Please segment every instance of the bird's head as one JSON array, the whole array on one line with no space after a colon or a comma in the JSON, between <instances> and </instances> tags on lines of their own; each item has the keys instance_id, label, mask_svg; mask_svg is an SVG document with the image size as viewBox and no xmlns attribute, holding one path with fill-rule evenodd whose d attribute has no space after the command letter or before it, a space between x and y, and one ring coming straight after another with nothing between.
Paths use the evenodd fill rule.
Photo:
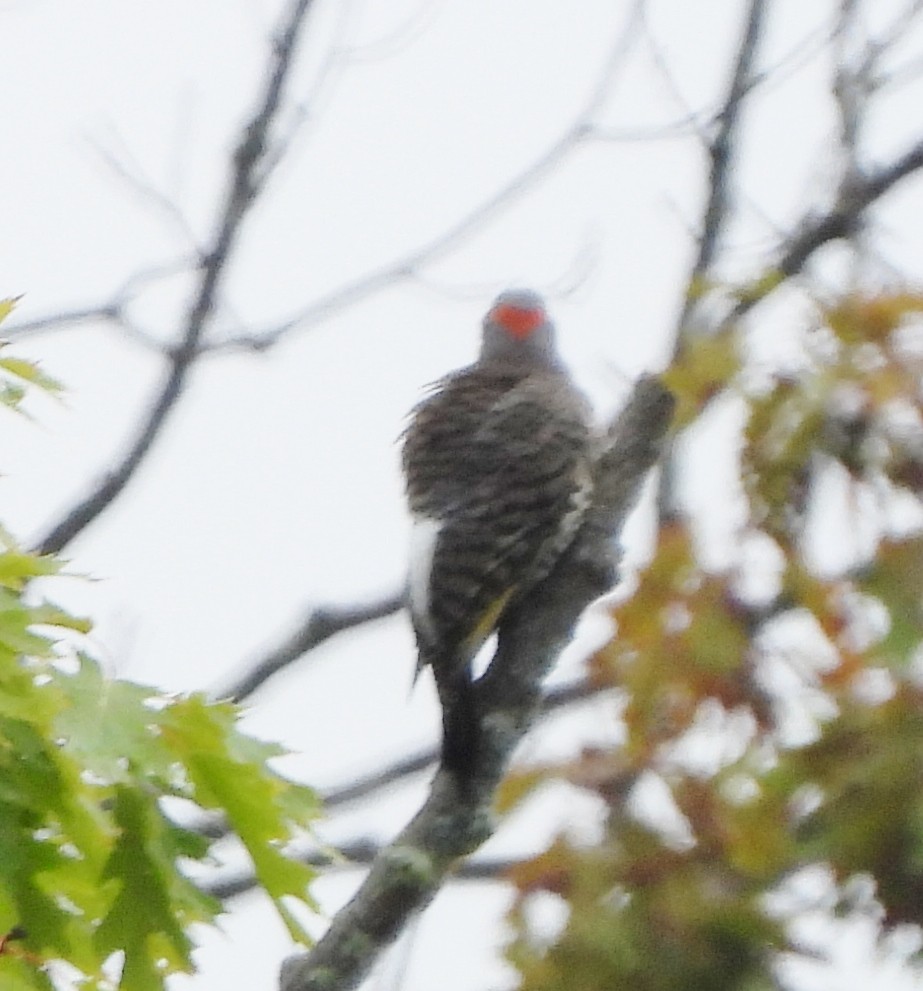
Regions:
<instances>
[{"instance_id":1,"label":"bird's head","mask_svg":"<svg viewBox=\"0 0 923 991\"><path fill-rule=\"evenodd\" d=\"M499 295L484 319L480 360L482 364L500 363L514 367L532 368L537 367L556 367L560 364L555 347L555 328L549 318L542 298L534 291L522 289L511 289Z\"/></svg>"}]
</instances>

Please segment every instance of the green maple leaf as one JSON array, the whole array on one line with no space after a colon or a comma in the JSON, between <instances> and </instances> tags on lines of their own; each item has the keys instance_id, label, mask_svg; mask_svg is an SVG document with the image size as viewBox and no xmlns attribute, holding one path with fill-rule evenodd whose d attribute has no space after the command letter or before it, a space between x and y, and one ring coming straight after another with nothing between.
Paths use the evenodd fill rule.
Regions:
<instances>
[{"instance_id":1,"label":"green maple leaf","mask_svg":"<svg viewBox=\"0 0 923 991\"><path fill-rule=\"evenodd\" d=\"M165 819L154 801L149 800L137 789L117 785L112 814L120 833L103 872L103 879L116 885L117 893L94 938L98 953L104 956L116 951L124 952L124 964L120 986L126 991L162 991L165 976L178 971L190 972L192 943L185 930L193 922L210 920L221 908L217 902L197 889L175 869L174 859L184 846L184 834Z\"/></svg>"},{"instance_id":2,"label":"green maple leaf","mask_svg":"<svg viewBox=\"0 0 923 991\"><path fill-rule=\"evenodd\" d=\"M35 363L20 358L8 357L0 359L0 368L22 380L53 394L61 392L63 388L62 384L57 380L43 372Z\"/></svg>"},{"instance_id":3,"label":"green maple leaf","mask_svg":"<svg viewBox=\"0 0 923 991\"><path fill-rule=\"evenodd\" d=\"M175 758L159 737L157 722L160 714L149 704L158 695L152 688L122 680L106 678L98 664L92 658L80 655L76 673L59 677L57 683L67 702L55 721L56 732L64 739L66 748L103 782L127 784L141 776L164 784L174 777Z\"/></svg>"},{"instance_id":4,"label":"green maple leaf","mask_svg":"<svg viewBox=\"0 0 923 991\"><path fill-rule=\"evenodd\" d=\"M317 800L309 789L295 785L271 771L263 762L281 752L279 748L260 743L239 733L234 725L238 713L228 704L208 704L200 697L191 697L173 705L163 714L162 731L182 760L194 785L196 801L206 807L220 808L249 853L258 879L273 901L293 937L307 943L310 939L282 901L284 896L293 896L314 907L306 888L315 875L310 868L285 856L283 846L317 814Z\"/></svg>"},{"instance_id":5,"label":"green maple leaf","mask_svg":"<svg viewBox=\"0 0 923 991\"><path fill-rule=\"evenodd\" d=\"M21 590L28 579L54 574L59 570L60 564L50 557L42 557L14 549L10 549L0 554L0 585L17 591Z\"/></svg>"}]
</instances>

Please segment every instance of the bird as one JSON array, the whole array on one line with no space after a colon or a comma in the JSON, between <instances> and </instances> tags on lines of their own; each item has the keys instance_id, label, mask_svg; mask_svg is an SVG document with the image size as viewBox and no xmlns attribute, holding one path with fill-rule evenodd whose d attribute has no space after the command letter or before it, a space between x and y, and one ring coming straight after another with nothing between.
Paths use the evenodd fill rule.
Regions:
<instances>
[{"instance_id":1,"label":"bird","mask_svg":"<svg viewBox=\"0 0 923 991\"><path fill-rule=\"evenodd\" d=\"M480 351L475 363L442 377L413 409L403 436L401 459L411 520L408 602L418 651L417 673L431 666L443 711L442 766L462 781L469 780L477 761L481 732L472 663L480 648L549 573L572 542L591 503L593 435L590 406L560 358L556 344L556 331L542 298L530 289L509 289L498 296L483 319Z\"/></svg>"}]
</instances>

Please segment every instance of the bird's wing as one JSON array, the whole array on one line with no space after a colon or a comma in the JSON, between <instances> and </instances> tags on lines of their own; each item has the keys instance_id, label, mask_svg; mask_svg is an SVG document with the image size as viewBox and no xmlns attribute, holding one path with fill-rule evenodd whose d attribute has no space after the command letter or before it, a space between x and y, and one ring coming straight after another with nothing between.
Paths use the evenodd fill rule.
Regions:
<instances>
[{"instance_id":1,"label":"bird's wing","mask_svg":"<svg viewBox=\"0 0 923 991\"><path fill-rule=\"evenodd\" d=\"M583 406L548 408L547 383L528 381L492 395L480 408L447 396L446 405L457 412L453 420L433 410L433 437L422 461L428 473L427 484L418 486L414 533L425 537L411 572L411 594L419 633L436 644L449 643L475 651L490 632L503 608L518 591L544 575L575 532L586 503L588 434Z\"/></svg>"}]
</instances>

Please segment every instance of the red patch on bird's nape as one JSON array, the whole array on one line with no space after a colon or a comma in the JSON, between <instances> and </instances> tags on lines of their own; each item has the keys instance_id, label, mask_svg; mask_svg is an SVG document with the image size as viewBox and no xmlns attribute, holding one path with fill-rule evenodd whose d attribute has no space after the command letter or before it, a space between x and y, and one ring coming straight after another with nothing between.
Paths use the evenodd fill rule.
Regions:
<instances>
[{"instance_id":1,"label":"red patch on bird's nape","mask_svg":"<svg viewBox=\"0 0 923 991\"><path fill-rule=\"evenodd\" d=\"M540 307L527 308L519 307L509 303L499 303L493 310L491 319L513 337L520 340L527 338L534 330L546 321L545 311Z\"/></svg>"}]
</instances>

